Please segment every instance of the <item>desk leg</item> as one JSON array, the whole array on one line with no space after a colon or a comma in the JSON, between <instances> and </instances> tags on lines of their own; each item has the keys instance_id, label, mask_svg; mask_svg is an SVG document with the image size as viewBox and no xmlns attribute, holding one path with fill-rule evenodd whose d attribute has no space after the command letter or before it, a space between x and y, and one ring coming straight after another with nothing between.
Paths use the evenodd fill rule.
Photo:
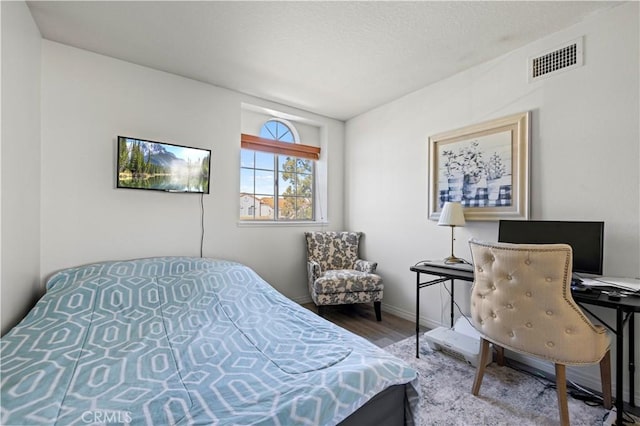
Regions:
<instances>
[{"instance_id":1,"label":"desk leg","mask_svg":"<svg viewBox=\"0 0 640 426\"><path fill-rule=\"evenodd\" d=\"M450 288L451 299L450 306L451 304L450 311L451 309L450 316L451 328L455 327L454 326L454 280L452 279L450 280L450 284L451 290Z\"/></svg>"},{"instance_id":2,"label":"desk leg","mask_svg":"<svg viewBox=\"0 0 640 426\"><path fill-rule=\"evenodd\" d=\"M616 402L615 404L617 413L616 424L618 426L623 426L623 411L624 407L623 388L623 368L624 334L623 310L617 307L616 312L616 388Z\"/></svg>"},{"instance_id":3,"label":"desk leg","mask_svg":"<svg viewBox=\"0 0 640 426\"><path fill-rule=\"evenodd\" d=\"M629 363L629 389L630 395L629 397L631 406L635 406L635 402L634 398L635 394L634 384L635 364L635 354L634 350L635 344L635 334L634 312L631 312L628 321L629 322L628 329L628 341L629 349L628 347Z\"/></svg>"},{"instance_id":4,"label":"desk leg","mask_svg":"<svg viewBox=\"0 0 640 426\"><path fill-rule=\"evenodd\" d=\"M416 318L415 322L416 330L416 358L419 358L419 318L420 296L420 273L416 271Z\"/></svg>"}]
</instances>

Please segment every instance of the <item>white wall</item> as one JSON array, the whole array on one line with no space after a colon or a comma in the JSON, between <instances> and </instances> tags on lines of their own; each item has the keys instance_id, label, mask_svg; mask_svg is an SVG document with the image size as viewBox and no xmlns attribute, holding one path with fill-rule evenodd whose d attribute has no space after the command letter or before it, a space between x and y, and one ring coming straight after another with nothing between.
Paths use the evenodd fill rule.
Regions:
<instances>
[{"instance_id":1,"label":"white wall","mask_svg":"<svg viewBox=\"0 0 640 426\"><path fill-rule=\"evenodd\" d=\"M348 228L366 232L368 258L379 262L379 271L385 279L384 309L409 318L415 314L415 275L408 269L419 260L445 258L450 250L450 230L427 219L428 136L526 110L532 111L531 134L531 215L532 219L563 220L605 220L605 275L640 276L640 237L639 34L638 3L632 2L607 11L571 28L552 35L499 58L456 75L348 121L346 125L346 221ZM527 59L579 36L584 36L585 66L533 83L526 81ZM422 290L421 322L431 327L448 323L448 299L438 286ZM471 259L467 241L470 237L497 240L497 222L467 222L466 228L457 228L456 255ZM464 283L457 283L458 301L467 308L469 291ZM614 324L616 319L609 311L597 310ZM599 379L594 369L592 384L597 389ZM635 382L640 384L640 374L637 370ZM640 352L638 340L636 354Z\"/></svg>"},{"instance_id":2,"label":"white wall","mask_svg":"<svg viewBox=\"0 0 640 426\"><path fill-rule=\"evenodd\" d=\"M304 230L321 226L238 226L241 111L243 103L279 111L308 120L319 128L323 159L335 173L329 175L329 212L332 227L342 227L344 123L274 104L209 85L49 41L43 41L42 62L42 251L41 275L44 279L59 269L95 261L167 255L199 256L200 246L200 195L121 189L115 189L115 147L117 134L212 149L212 174L211 193L204 196L205 215L204 256L237 260L249 265L276 288L294 300L309 301L306 280Z\"/></svg>"},{"instance_id":3,"label":"white wall","mask_svg":"<svg viewBox=\"0 0 640 426\"><path fill-rule=\"evenodd\" d=\"M2 101L1 162L1 208L0 291L1 307L0 326L2 335L21 319L39 294L40 272L40 64L41 39L40 34L25 3L21 2L1 2L2 62Z\"/></svg>"}]
</instances>

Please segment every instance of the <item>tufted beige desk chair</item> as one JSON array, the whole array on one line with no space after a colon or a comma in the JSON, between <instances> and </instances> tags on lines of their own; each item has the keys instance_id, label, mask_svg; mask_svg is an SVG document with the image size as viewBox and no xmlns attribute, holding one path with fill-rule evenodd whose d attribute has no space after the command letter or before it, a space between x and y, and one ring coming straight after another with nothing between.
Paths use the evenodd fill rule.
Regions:
<instances>
[{"instance_id":1,"label":"tufted beige desk chair","mask_svg":"<svg viewBox=\"0 0 640 426\"><path fill-rule=\"evenodd\" d=\"M471 240L470 244L474 268L474 280L471 297L471 308L472 322L481 335L481 351L472 391L473 395L478 395L482 380L491 342L498 347L545 359L555 364L557 394L561 424L569 425L566 384L566 365L600 364L604 408L611 408L610 340L604 327L592 324L571 297L570 280L572 269L572 251L570 246L565 244L524 244L490 243Z\"/></svg>"}]
</instances>

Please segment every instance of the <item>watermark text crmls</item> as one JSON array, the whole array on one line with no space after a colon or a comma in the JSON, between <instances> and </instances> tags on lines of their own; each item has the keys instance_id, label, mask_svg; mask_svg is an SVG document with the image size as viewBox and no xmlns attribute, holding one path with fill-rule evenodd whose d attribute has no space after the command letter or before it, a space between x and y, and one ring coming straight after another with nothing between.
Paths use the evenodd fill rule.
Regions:
<instances>
[{"instance_id":1,"label":"watermark text crmls","mask_svg":"<svg viewBox=\"0 0 640 426\"><path fill-rule=\"evenodd\" d=\"M132 420L131 412L118 410L104 410L97 409L93 410L87 410L82 413L82 421L86 424L130 424Z\"/></svg>"}]
</instances>

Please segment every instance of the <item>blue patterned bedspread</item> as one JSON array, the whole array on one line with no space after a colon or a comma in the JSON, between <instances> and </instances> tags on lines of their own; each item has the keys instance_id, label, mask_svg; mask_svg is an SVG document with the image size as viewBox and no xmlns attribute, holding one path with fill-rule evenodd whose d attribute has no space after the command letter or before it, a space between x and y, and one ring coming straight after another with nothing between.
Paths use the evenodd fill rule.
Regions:
<instances>
[{"instance_id":1,"label":"blue patterned bedspread","mask_svg":"<svg viewBox=\"0 0 640 426\"><path fill-rule=\"evenodd\" d=\"M375 395L392 385L408 383L407 421L411 424L417 402L417 373L401 361L359 337L345 331L285 298L246 266L234 262L196 258L170 257L99 263L58 272L47 282L47 292L25 319L0 340L1 376L0 424L7 425L53 424L62 425L112 424L183 425L254 425L330 425L339 423Z\"/></svg>"}]
</instances>

